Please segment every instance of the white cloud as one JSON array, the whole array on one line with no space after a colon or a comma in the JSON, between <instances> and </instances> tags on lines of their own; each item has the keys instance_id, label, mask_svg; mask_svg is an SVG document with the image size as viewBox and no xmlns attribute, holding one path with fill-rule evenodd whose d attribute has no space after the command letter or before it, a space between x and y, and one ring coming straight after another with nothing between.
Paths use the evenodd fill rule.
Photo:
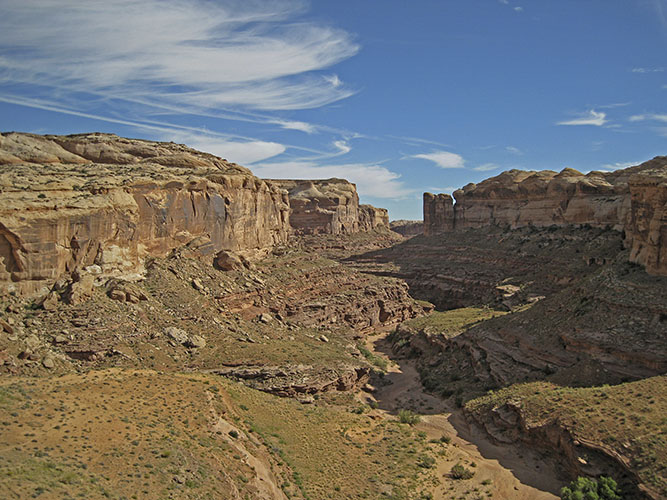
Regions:
<instances>
[{"instance_id":1,"label":"white cloud","mask_svg":"<svg viewBox=\"0 0 667 500\"><path fill-rule=\"evenodd\" d=\"M232 162L247 166L260 161L282 154L286 149L284 145L273 142L268 142L257 140L243 141L226 139L213 135L203 133L183 132L174 131L174 132L162 134L161 140L183 143L190 147L201 151L210 153Z\"/></svg>"},{"instance_id":2,"label":"white cloud","mask_svg":"<svg viewBox=\"0 0 667 500\"><path fill-rule=\"evenodd\" d=\"M650 114L646 114L634 115L629 118L629 121L633 122L644 121L648 120L653 121L667 122L667 114L657 114L654 113Z\"/></svg>"},{"instance_id":3,"label":"white cloud","mask_svg":"<svg viewBox=\"0 0 667 500\"><path fill-rule=\"evenodd\" d=\"M572 126L583 125L602 126L609 122L606 118L606 113L602 112L598 112L594 110L589 110L580 117L575 119L565 121L557 122L557 125L563 125Z\"/></svg>"},{"instance_id":4,"label":"white cloud","mask_svg":"<svg viewBox=\"0 0 667 500\"><path fill-rule=\"evenodd\" d=\"M507 5L509 4L509 1L507 0L499 0L499 3Z\"/></svg>"},{"instance_id":5,"label":"white cloud","mask_svg":"<svg viewBox=\"0 0 667 500\"><path fill-rule=\"evenodd\" d=\"M523 155L523 153L520 149L513 146L508 146L504 149L508 152L517 155Z\"/></svg>"},{"instance_id":6,"label":"white cloud","mask_svg":"<svg viewBox=\"0 0 667 500\"><path fill-rule=\"evenodd\" d=\"M501 168L503 168L498 165L494 163L486 163L472 169L475 171L485 172L490 171L496 170Z\"/></svg>"},{"instance_id":7,"label":"white cloud","mask_svg":"<svg viewBox=\"0 0 667 500\"><path fill-rule=\"evenodd\" d=\"M630 70L634 73L638 73L642 74L651 73L664 72L665 68L661 67L651 68L637 67Z\"/></svg>"},{"instance_id":8,"label":"white cloud","mask_svg":"<svg viewBox=\"0 0 667 500\"><path fill-rule=\"evenodd\" d=\"M325 179L334 177L346 179L356 184L359 195L381 198L401 198L411 193L400 180L400 174L391 171L380 165L366 164L319 165L313 162L303 161L293 161L291 162L263 163L252 166L253 173L261 178L292 179Z\"/></svg>"},{"instance_id":9,"label":"white cloud","mask_svg":"<svg viewBox=\"0 0 667 500\"><path fill-rule=\"evenodd\" d=\"M271 120L270 122L278 125L285 129L291 130L295 130L304 132L308 134L312 134L316 132L318 128L317 126L309 123L299 121L285 120Z\"/></svg>"},{"instance_id":10,"label":"white cloud","mask_svg":"<svg viewBox=\"0 0 667 500\"><path fill-rule=\"evenodd\" d=\"M523 7L518 6L513 9L517 12L522 12L524 10Z\"/></svg>"},{"instance_id":11,"label":"white cloud","mask_svg":"<svg viewBox=\"0 0 667 500\"><path fill-rule=\"evenodd\" d=\"M618 162L616 163L610 164L606 164L602 165L601 170L614 171L614 170L623 169L638 165L642 163L643 162Z\"/></svg>"},{"instance_id":12,"label":"white cloud","mask_svg":"<svg viewBox=\"0 0 667 500\"><path fill-rule=\"evenodd\" d=\"M428 192L435 193L445 193L451 195L459 188L450 186L448 187L429 187L426 189Z\"/></svg>"},{"instance_id":13,"label":"white cloud","mask_svg":"<svg viewBox=\"0 0 667 500\"><path fill-rule=\"evenodd\" d=\"M325 76L324 75L324 79L328 82L335 88L336 88L340 87L343 83L338 76L338 75L333 74L335 75Z\"/></svg>"},{"instance_id":14,"label":"white cloud","mask_svg":"<svg viewBox=\"0 0 667 500\"><path fill-rule=\"evenodd\" d=\"M433 162L440 167L445 169L454 168L464 168L464 159L460 155L445 151L434 151L433 153L413 155L413 158L425 159Z\"/></svg>"},{"instance_id":15,"label":"white cloud","mask_svg":"<svg viewBox=\"0 0 667 500\"><path fill-rule=\"evenodd\" d=\"M342 140L337 140L339 141L334 141L333 145L338 149L340 154L346 154L350 152L352 148L348 145L346 141Z\"/></svg>"},{"instance_id":16,"label":"white cloud","mask_svg":"<svg viewBox=\"0 0 667 500\"><path fill-rule=\"evenodd\" d=\"M358 47L346 32L310 22L285 22L303 11L305 4L298 0L213 2L206 0L113 0L60 0L23 0L19 2L0 0L2 15L0 19L0 68L5 83L22 83L96 94L121 99L128 95L155 104L172 103L205 109L227 106L255 109L301 109L320 106L352 95L337 77L313 75L357 53Z\"/></svg>"}]
</instances>

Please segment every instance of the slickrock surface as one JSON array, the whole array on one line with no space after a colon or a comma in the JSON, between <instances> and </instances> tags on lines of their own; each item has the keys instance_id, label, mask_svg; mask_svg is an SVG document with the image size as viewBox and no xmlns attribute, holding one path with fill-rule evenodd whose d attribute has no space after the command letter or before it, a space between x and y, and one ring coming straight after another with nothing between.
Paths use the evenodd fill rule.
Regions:
<instances>
[{"instance_id":1,"label":"slickrock surface","mask_svg":"<svg viewBox=\"0 0 667 500\"><path fill-rule=\"evenodd\" d=\"M428 235L468 228L476 228L490 225L507 226L514 228L532 225L539 227L573 224L612 228L625 232L625 244L632 249L630 259L645 266L650 273L667 275L667 178L667 157L661 156L637 166L612 172L591 172L585 175L569 167L560 172L511 170L477 184L470 184L454 192L455 204L449 195L424 193L424 232Z\"/></svg>"},{"instance_id":2,"label":"slickrock surface","mask_svg":"<svg viewBox=\"0 0 667 500\"><path fill-rule=\"evenodd\" d=\"M387 210L369 205L360 205L356 186L346 180L333 178L324 180L278 180L272 179L268 181L288 191L291 210L290 215L290 223L296 235L323 234L350 234L372 230L379 227L388 228L389 224Z\"/></svg>"},{"instance_id":3,"label":"slickrock surface","mask_svg":"<svg viewBox=\"0 0 667 500\"><path fill-rule=\"evenodd\" d=\"M8 133L0 137L0 291L41 292L66 273L91 266L96 274L129 274L141 271L144 257L166 255L171 249L194 241L203 253L213 254L221 249L252 252L286 241L289 231L289 208L287 196L278 188L253 176L249 170L209 154L202 153L182 145L127 139L107 134L94 134L63 136L39 136L30 134Z\"/></svg>"}]
</instances>

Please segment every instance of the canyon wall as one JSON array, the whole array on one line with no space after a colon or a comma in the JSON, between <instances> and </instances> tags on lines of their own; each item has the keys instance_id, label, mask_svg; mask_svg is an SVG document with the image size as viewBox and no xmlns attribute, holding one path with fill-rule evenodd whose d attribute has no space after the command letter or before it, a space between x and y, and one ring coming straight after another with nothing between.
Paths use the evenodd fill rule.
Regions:
<instances>
[{"instance_id":1,"label":"canyon wall","mask_svg":"<svg viewBox=\"0 0 667 500\"><path fill-rule=\"evenodd\" d=\"M455 204L449 195L424 193L424 234L430 235L462 229L495 225L515 228L527 226L547 227L553 225L562 226L570 224L612 228L625 232L625 243L631 250L631 260L645 266L649 273L667 275L667 157L663 156L633 167L612 172L591 172L585 175L568 167L561 172L509 170L478 184L470 184L454 192Z\"/></svg>"},{"instance_id":2,"label":"canyon wall","mask_svg":"<svg viewBox=\"0 0 667 500\"><path fill-rule=\"evenodd\" d=\"M359 208L359 230L363 232L367 232L377 228L382 228L389 229L389 218L387 209L382 208L378 208L368 204L362 204Z\"/></svg>"},{"instance_id":3,"label":"canyon wall","mask_svg":"<svg viewBox=\"0 0 667 500\"><path fill-rule=\"evenodd\" d=\"M96 273L125 275L140 272L145 257L166 255L174 247L192 243L208 254L223 250L253 252L287 240L289 232L289 199L281 189L256 177L247 169L219 158L177 144L125 139L110 134L94 134L67 136L39 136L30 134L5 133L0 138L0 292L43 293L55 280L75 270L93 266Z\"/></svg>"},{"instance_id":4,"label":"canyon wall","mask_svg":"<svg viewBox=\"0 0 667 500\"><path fill-rule=\"evenodd\" d=\"M290 223L295 233L300 235L309 234L350 234L362 231L369 231L377 227L389 227L388 214L386 209L377 208L370 205L359 205L359 199L355 185L343 179L332 178L324 180L286 180L272 179L268 182L288 191L290 206Z\"/></svg>"},{"instance_id":5,"label":"canyon wall","mask_svg":"<svg viewBox=\"0 0 667 500\"><path fill-rule=\"evenodd\" d=\"M405 237L410 237L418 235L423 233L423 221L411 220L396 220L389 223L390 230L399 234Z\"/></svg>"}]
</instances>

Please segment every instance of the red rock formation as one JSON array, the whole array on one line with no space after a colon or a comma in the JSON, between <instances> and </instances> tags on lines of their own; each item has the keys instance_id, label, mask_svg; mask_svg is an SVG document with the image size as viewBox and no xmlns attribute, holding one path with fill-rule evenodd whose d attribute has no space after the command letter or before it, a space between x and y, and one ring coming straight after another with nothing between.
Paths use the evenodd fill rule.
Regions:
<instances>
[{"instance_id":1,"label":"red rock formation","mask_svg":"<svg viewBox=\"0 0 667 500\"><path fill-rule=\"evenodd\" d=\"M632 248L631 260L646 266L650 273L667 275L667 251L664 244L667 237L666 215L667 183L667 157L658 157L639 166L612 172L591 172L586 175L568 168L560 172L511 170L477 184L470 184L454 192L456 204L452 206L451 196L424 194L424 234L429 235L461 229L493 225L515 227L532 226L545 227L555 225L561 226L571 224L609 227L626 232L626 245Z\"/></svg>"},{"instance_id":2,"label":"red rock formation","mask_svg":"<svg viewBox=\"0 0 667 500\"><path fill-rule=\"evenodd\" d=\"M348 234L358 232L359 228L359 203L355 185L343 179L313 180L271 180L269 182L288 191L290 206L290 222L292 227L297 234Z\"/></svg>"},{"instance_id":3,"label":"red rock formation","mask_svg":"<svg viewBox=\"0 0 667 500\"><path fill-rule=\"evenodd\" d=\"M644 265L649 273L663 275L667 275L667 156L653 160L644 164L648 169L631 176L628 182L631 196L631 209L625 225L626 245L631 248L630 261Z\"/></svg>"},{"instance_id":4,"label":"red rock formation","mask_svg":"<svg viewBox=\"0 0 667 500\"><path fill-rule=\"evenodd\" d=\"M362 204L359 208L359 230L363 232L367 232L377 228L389 229L389 218L387 209L382 208L378 208L368 204Z\"/></svg>"},{"instance_id":5,"label":"red rock formation","mask_svg":"<svg viewBox=\"0 0 667 500\"><path fill-rule=\"evenodd\" d=\"M377 227L383 227L388 228L389 224L387 210L369 205L359 205L359 200L355 185L343 179L331 179L323 180L270 180L270 182L288 191L291 210L290 215L290 223L296 234L349 234L369 231Z\"/></svg>"},{"instance_id":6,"label":"red rock formation","mask_svg":"<svg viewBox=\"0 0 667 500\"><path fill-rule=\"evenodd\" d=\"M395 221L391 221L390 225L390 230L399 234L405 237L409 237L418 235L423 233L423 222L415 220L397 220Z\"/></svg>"},{"instance_id":7,"label":"red rock formation","mask_svg":"<svg viewBox=\"0 0 667 500\"><path fill-rule=\"evenodd\" d=\"M453 200L451 196L447 194L441 194L435 195L431 193L424 193L423 197L424 203L423 205L424 209L423 213L424 221L423 226L424 234L428 236L434 234L451 231L454 229L454 213Z\"/></svg>"},{"instance_id":8,"label":"red rock formation","mask_svg":"<svg viewBox=\"0 0 667 500\"><path fill-rule=\"evenodd\" d=\"M279 189L253 176L249 170L211 155L199 152L181 145L128 139L106 134L63 136L44 136L10 133L0 136L0 186L2 190L0 209L0 291L40 292L66 273L95 264L106 274L125 274L140 271L144 257L164 255L174 248L201 237L210 239L210 244L203 246L211 252L219 250L252 251L286 241L289 227L289 208L287 196Z\"/></svg>"}]
</instances>

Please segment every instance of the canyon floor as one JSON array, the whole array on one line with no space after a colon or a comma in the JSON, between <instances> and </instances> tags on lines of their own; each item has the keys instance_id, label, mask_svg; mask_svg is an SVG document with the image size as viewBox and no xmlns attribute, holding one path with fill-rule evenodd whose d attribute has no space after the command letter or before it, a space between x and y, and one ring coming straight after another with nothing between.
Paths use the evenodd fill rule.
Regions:
<instances>
[{"instance_id":1,"label":"canyon floor","mask_svg":"<svg viewBox=\"0 0 667 500\"><path fill-rule=\"evenodd\" d=\"M302 237L277 248L263 259L227 272L213 266L208 256L193 244L176 249L165 259L149 259L142 281L107 280L62 282L44 302L4 296L0 338L0 483L8 498L50 498L411 499L549 499L578 475L613 475L624 489L625 498L660 498L667 495L666 382L667 279L647 275L641 267L628 263L619 233L604 229L560 228L505 230L496 228L441 237L404 239L388 231Z\"/></svg>"}]
</instances>

